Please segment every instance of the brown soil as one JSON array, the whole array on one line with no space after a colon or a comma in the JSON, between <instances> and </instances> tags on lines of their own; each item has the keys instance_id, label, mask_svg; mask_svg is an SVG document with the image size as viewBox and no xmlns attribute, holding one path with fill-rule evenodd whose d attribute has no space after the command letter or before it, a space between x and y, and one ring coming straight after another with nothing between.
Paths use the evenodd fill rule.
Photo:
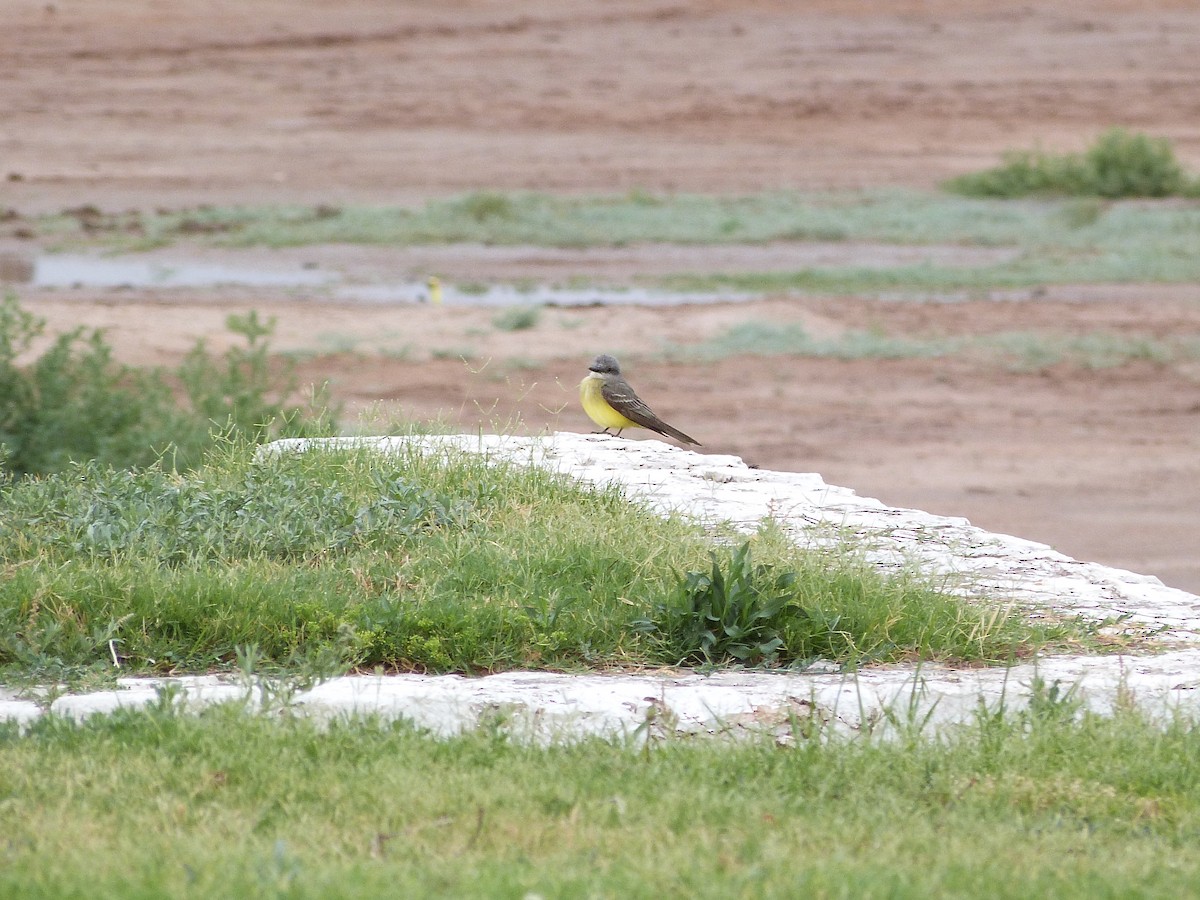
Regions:
<instances>
[{"instance_id":1,"label":"brown soil","mask_svg":"<svg viewBox=\"0 0 1200 900\"><path fill-rule=\"evenodd\" d=\"M530 188L561 191L690 190L713 192L901 184L927 187L952 174L991 165L1007 147L1079 150L1114 123L1170 137L1186 166L1200 170L1200 9L1187 2L1094 2L1042 8L957 0L888 3L886 15L847 0L805 3L633 0L457 3L352 0L334 5L268 0L110 0L104 4L19 0L6 6L0 42L7 65L0 81L0 206L24 214L89 204L105 209L239 202L402 202L471 188ZM836 298L685 307L547 310L529 331L503 332L486 309L352 307L297 299L275 290L18 292L55 326L103 324L123 360L170 362L201 335L220 345L224 314L255 305L279 317L278 347L324 353L303 362L304 376L325 381L354 410L379 400L412 416L442 415L471 427L501 424L583 430L573 390L589 357L603 349L623 354L631 380L662 416L705 442L705 451L737 454L763 467L809 470L888 502L968 517L979 525L1049 542L1068 554L1158 575L1168 583L1200 592L1200 365L1139 363L1098 370L1061 365L1026 373L982 357L899 361L729 358L708 367L655 360L663 341L701 341L748 319L801 322L815 335L866 327L920 336L1027 330L1175 335L1200 331L1200 303L1192 288L1061 288L1004 301L914 304ZM587 267L543 252L494 259L481 249L463 251L471 277ZM656 260L637 250L590 260L609 277L656 270ZM379 264L378 252L316 247L346 272ZM762 251L764 267L779 267L787 246ZM0 222L0 235L20 235L19 219Z\"/></svg>"}]
</instances>

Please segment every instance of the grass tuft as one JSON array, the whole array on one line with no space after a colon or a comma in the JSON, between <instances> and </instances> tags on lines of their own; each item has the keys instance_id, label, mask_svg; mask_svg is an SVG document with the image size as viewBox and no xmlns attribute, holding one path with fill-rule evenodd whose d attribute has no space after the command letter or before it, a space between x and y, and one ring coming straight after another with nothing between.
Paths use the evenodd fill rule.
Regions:
<instances>
[{"instance_id":1,"label":"grass tuft","mask_svg":"<svg viewBox=\"0 0 1200 900\"><path fill-rule=\"evenodd\" d=\"M463 214L478 223L484 223L491 219L505 220L512 219L515 214L513 202L507 195L491 192L475 192L462 198L457 202Z\"/></svg>"},{"instance_id":2,"label":"grass tuft","mask_svg":"<svg viewBox=\"0 0 1200 900\"><path fill-rule=\"evenodd\" d=\"M492 320L492 324L501 331L515 331L526 330L534 328L540 320L542 310L540 306L529 305L508 307L495 315Z\"/></svg>"}]
</instances>

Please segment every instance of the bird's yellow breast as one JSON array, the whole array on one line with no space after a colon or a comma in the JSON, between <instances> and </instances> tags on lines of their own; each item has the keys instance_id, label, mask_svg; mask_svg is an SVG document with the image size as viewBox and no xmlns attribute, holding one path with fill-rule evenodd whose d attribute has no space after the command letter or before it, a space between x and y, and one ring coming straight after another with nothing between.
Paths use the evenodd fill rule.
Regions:
<instances>
[{"instance_id":1,"label":"bird's yellow breast","mask_svg":"<svg viewBox=\"0 0 1200 900\"><path fill-rule=\"evenodd\" d=\"M626 417L612 407L603 397L601 391L603 379L593 372L583 379L579 386L581 403L585 412L593 422L602 428L612 428L621 429L631 427L636 427L636 423Z\"/></svg>"}]
</instances>

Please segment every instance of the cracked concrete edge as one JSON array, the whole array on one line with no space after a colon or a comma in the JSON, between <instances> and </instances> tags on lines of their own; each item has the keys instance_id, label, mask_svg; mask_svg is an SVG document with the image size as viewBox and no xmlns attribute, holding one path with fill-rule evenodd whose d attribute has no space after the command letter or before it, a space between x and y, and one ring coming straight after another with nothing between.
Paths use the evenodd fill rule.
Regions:
<instances>
[{"instance_id":1,"label":"cracked concrete edge","mask_svg":"<svg viewBox=\"0 0 1200 900\"><path fill-rule=\"evenodd\" d=\"M769 734L785 742L814 726L844 733L895 734L910 728L936 729L971 721L980 710L1021 709L1040 683L1071 692L1084 708L1106 713L1131 700L1153 715L1196 714L1200 699L1200 645L1200 597L1164 586L1155 578L1072 559L1043 544L984 531L962 519L891 507L826 482L818 475L752 469L736 457L699 454L655 441L628 441L604 435L557 434L544 437L469 435L279 441L260 450L260 456L328 447L395 453L414 446L422 452L468 452L511 463L544 466L597 485L618 484L628 495L664 512L680 512L704 523L730 523L748 532L771 516L799 542L818 546L847 534L869 546L868 558L886 569L914 563L945 579L960 593L1103 622L1122 618L1137 628L1157 630L1166 652L1141 656L1059 656L1004 668L958 669L938 665L877 667L843 675L819 666L804 672L745 672L568 675L543 672L515 672L476 678L448 675L346 676L294 693L279 683L248 685L217 676L118 679L117 689L35 702L0 687L0 719L28 724L48 712L76 719L156 703L167 685L174 702L188 709L238 701L259 710L287 709L320 718L356 714L403 717L439 736L487 726L540 741L596 736L641 740L665 736Z\"/></svg>"},{"instance_id":2,"label":"cracked concrete edge","mask_svg":"<svg viewBox=\"0 0 1200 900\"><path fill-rule=\"evenodd\" d=\"M913 731L930 733L973 722L981 712L1022 711L1038 689L1072 697L1082 708L1107 715L1124 703L1165 721L1178 713L1193 718L1200 710L1200 649L1187 649L1150 657L1056 657L1006 668L956 669L940 665L879 667L851 674L729 671L703 673L574 675L543 672L513 672L475 678L452 675L343 676L291 694L276 682L247 682L215 676L119 679L116 690L60 696L45 704L22 699L0 690L0 718L27 725L48 713L78 721L123 709L142 709L165 698L190 712L220 703L239 703L257 712L288 712L325 722L336 717L369 716L406 720L440 738L479 728L493 728L517 738L547 743L593 737L641 742L652 738L720 736L738 738L764 735L788 743L802 734L826 733L888 737Z\"/></svg>"}]
</instances>

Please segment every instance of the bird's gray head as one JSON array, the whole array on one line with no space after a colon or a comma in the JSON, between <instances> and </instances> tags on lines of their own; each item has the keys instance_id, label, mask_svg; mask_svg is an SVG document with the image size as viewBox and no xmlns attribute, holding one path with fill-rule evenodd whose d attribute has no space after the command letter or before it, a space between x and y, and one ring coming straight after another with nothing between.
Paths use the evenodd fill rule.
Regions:
<instances>
[{"instance_id":1,"label":"bird's gray head","mask_svg":"<svg viewBox=\"0 0 1200 900\"><path fill-rule=\"evenodd\" d=\"M606 354L601 354L594 359L593 363L589 366L589 370L596 373L604 375L616 375L620 374L620 368L618 362L613 356Z\"/></svg>"}]
</instances>

